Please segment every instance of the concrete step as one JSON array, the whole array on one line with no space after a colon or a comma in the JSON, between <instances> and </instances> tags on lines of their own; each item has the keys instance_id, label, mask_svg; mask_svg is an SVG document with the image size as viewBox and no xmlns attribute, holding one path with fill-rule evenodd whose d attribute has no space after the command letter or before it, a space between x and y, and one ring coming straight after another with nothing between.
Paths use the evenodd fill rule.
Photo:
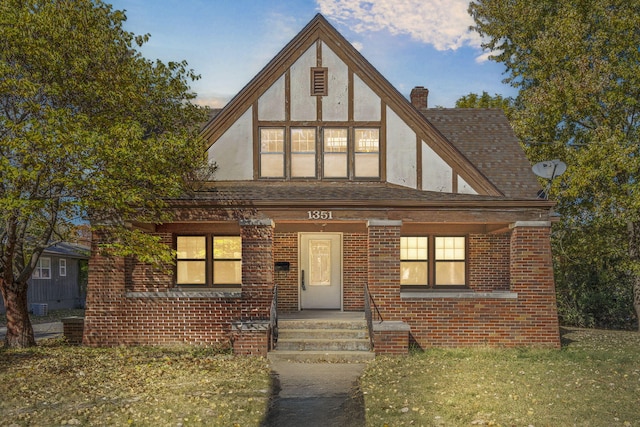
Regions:
<instances>
[{"instance_id":1,"label":"concrete step","mask_svg":"<svg viewBox=\"0 0 640 427\"><path fill-rule=\"evenodd\" d=\"M290 339L279 337L277 343L277 350L300 351L369 351L370 347L370 339Z\"/></svg>"},{"instance_id":2,"label":"concrete step","mask_svg":"<svg viewBox=\"0 0 640 427\"><path fill-rule=\"evenodd\" d=\"M322 320L312 319L314 320L302 319L278 319L278 325L279 329L363 329L367 330L367 325L366 320L336 320L330 319Z\"/></svg>"},{"instance_id":3,"label":"concrete step","mask_svg":"<svg viewBox=\"0 0 640 427\"><path fill-rule=\"evenodd\" d=\"M283 339L364 339L368 338L368 333L367 329L291 329L279 327L279 337Z\"/></svg>"},{"instance_id":4,"label":"concrete step","mask_svg":"<svg viewBox=\"0 0 640 427\"><path fill-rule=\"evenodd\" d=\"M370 351L295 351L275 350L268 353L267 358L271 361L313 362L318 363L326 362L335 363L363 363L375 359L375 354Z\"/></svg>"}]
</instances>

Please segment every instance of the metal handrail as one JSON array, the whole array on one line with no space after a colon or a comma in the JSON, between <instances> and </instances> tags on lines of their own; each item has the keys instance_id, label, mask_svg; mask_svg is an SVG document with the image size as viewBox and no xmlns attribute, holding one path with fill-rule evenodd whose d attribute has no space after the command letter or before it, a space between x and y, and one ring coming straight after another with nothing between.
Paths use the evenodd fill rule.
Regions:
<instances>
[{"instance_id":1,"label":"metal handrail","mask_svg":"<svg viewBox=\"0 0 640 427\"><path fill-rule=\"evenodd\" d=\"M278 324L277 307L278 293L277 284L274 284L273 294L272 299L270 310L270 350L274 350L277 342L278 336Z\"/></svg>"},{"instance_id":2,"label":"metal handrail","mask_svg":"<svg viewBox=\"0 0 640 427\"><path fill-rule=\"evenodd\" d=\"M382 316L369 290L368 283L365 283L365 316L367 323L371 347L374 348L373 320L373 313L371 309L372 304L380 323L384 322Z\"/></svg>"}]
</instances>

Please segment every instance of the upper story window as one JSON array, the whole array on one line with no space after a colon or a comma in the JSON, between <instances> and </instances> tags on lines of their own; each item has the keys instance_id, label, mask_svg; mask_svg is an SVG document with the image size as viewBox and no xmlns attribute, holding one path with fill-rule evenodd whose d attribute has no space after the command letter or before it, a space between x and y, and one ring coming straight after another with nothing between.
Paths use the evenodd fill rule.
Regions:
<instances>
[{"instance_id":1,"label":"upper story window","mask_svg":"<svg viewBox=\"0 0 640 427\"><path fill-rule=\"evenodd\" d=\"M380 180L380 133L378 128L360 127L285 127L260 127L260 153L259 178L302 179L321 179Z\"/></svg>"},{"instance_id":2,"label":"upper story window","mask_svg":"<svg viewBox=\"0 0 640 427\"><path fill-rule=\"evenodd\" d=\"M260 177L265 178L280 178L284 177L285 169L285 139L284 128L261 128L260 133Z\"/></svg>"},{"instance_id":3,"label":"upper story window","mask_svg":"<svg viewBox=\"0 0 640 427\"><path fill-rule=\"evenodd\" d=\"M31 278L38 279L51 279L51 258L47 257L40 257L34 270Z\"/></svg>"},{"instance_id":4,"label":"upper story window","mask_svg":"<svg viewBox=\"0 0 640 427\"><path fill-rule=\"evenodd\" d=\"M463 287L467 285L466 276L466 238L462 236L412 236L410 237L401 237L401 248L400 252L401 266L401 275L400 282L402 286L412 287L416 286L433 288L452 287Z\"/></svg>"},{"instance_id":5,"label":"upper story window","mask_svg":"<svg viewBox=\"0 0 640 427\"><path fill-rule=\"evenodd\" d=\"M177 255L176 266L176 285L225 286L236 286L242 283L242 244L240 236L224 236L199 235L195 236L176 236L176 251Z\"/></svg>"},{"instance_id":6,"label":"upper story window","mask_svg":"<svg viewBox=\"0 0 640 427\"><path fill-rule=\"evenodd\" d=\"M60 259L59 262L59 276L64 277L66 276L67 268L67 264L66 259Z\"/></svg>"}]
</instances>

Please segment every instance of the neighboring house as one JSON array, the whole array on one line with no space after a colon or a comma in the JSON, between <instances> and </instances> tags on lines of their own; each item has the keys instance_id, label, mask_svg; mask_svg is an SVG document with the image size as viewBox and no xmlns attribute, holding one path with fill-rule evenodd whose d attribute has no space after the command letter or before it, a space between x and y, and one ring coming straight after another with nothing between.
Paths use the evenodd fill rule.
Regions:
<instances>
[{"instance_id":1,"label":"neighboring house","mask_svg":"<svg viewBox=\"0 0 640 427\"><path fill-rule=\"evenodd\" d=\"M415 87L409 102L319 14L203 128L209 159L218 165L215 180L194 195L170 202L177 215L172 223L139 225L178 251L174 274L162 274L132 259L105 258L95 251L91 260L84 342L91 345L182 343L224 344L238 339L238 330L259 330L260 320L268 320L276 286L278 313L292 313L310 309L361 311L373 301L385 323L406 326L412 343L420 347L484 345L558 347L560 343L550 247L552 202L538 198L539 184L503 112L495 109L427 109L427 89ZM249 353L264 354L267 340L257 340Z\"/></svg>"},{"instance_id":2,"label":"neighboring house","mask_svg":"<svg viewBox=\"0 0 640 427\"><path fill-rule=\"evenodd\" d=\"M37 315L49 310L80 308L84 307L86 295L86 267L89 257L89 247L77 244L64 242L52 246L44 250L31 277L28 281L28 288L27 299L30 311ZM4 303L0 300L0 312L5 313ZM83 264L85 269L85 273L81 272Z\"/></svg>"}]
</instances>

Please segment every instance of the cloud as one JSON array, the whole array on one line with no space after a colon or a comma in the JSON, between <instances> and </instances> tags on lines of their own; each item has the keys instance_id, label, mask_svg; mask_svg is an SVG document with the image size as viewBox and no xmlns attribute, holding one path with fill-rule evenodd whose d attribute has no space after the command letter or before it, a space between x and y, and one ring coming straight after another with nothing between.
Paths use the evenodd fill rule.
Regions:
<instances>
[{"instance_id":1,"label":"cloud","mask_svg":"<svg viewBox=\"0 0 640 427\"><path fill-rule=\"evenodd\" d=\"M475 58L475 62L479 64L486 62L490 60L490 56L495 56L496 54L496 52L487 51L483 53Z\"/></svg>"},{"instance_id":2,"label":"cloud","mask_svg":"<svg viewBox=\"0 0 640 427\"><path fill-rule=\"evenodd\" d=\"M358 0L317 0L320 12L325 16L348 26L353 30L359 33L369 31L381 31L386 30L395 35L405 34L420 42L432 45L436 50L455 50L464 46L480 48L481 38L477 33L469 30L469 26L474 24L473 20L467 11L469 0L372 0L368 1Z\"/></svg>"}]
</instances>

